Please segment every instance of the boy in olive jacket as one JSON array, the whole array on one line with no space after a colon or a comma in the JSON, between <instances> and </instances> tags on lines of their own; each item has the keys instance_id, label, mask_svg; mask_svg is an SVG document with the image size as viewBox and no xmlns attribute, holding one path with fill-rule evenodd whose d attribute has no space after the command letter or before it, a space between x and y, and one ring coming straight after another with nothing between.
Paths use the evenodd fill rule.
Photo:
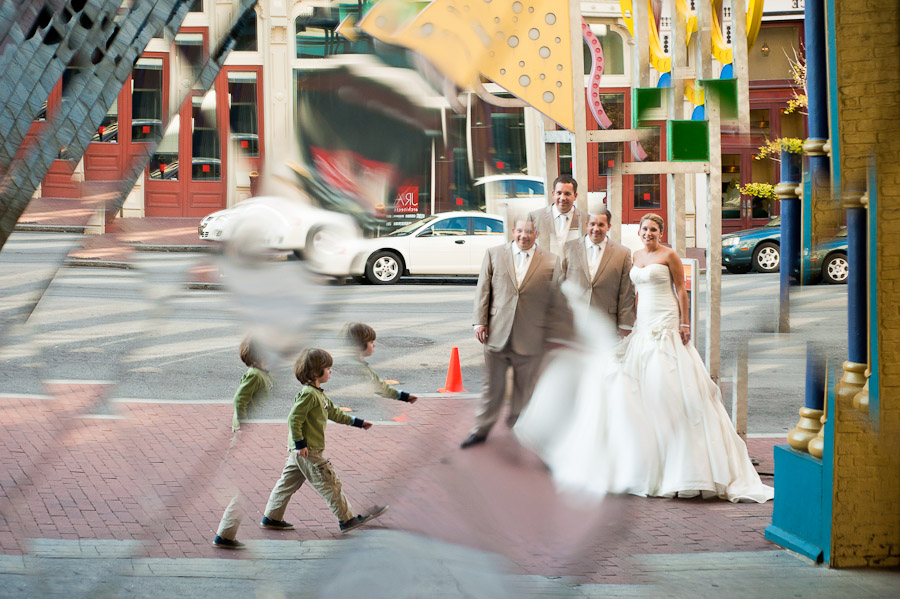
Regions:
<instances>
[{"instance_id":1,"label":"boy in olive jacket","mask_svg":"<svg viewBox=\"0 0 900 599\"><path fill-rule=\"evenodd\" d=\"M226 464L230 470L234 461L240 456L239 439L241 424L249 419L256 408L266 400L273 386L271 378L265 367L260 347L248 336L242 341L239 351L240 358L248 367L241 380L233 400L234 410L232 422L232 441L226 453ZM225 509L213 541L214 546L226 549L244 549L246 545L235 538L241 522L243 498L240 489L235 489L234 495Z\"/></svg>"},{"instance_id":2,"label":"boy in olive jacket","mask_svg":"<svg viewBox=\"0 0 900 599\"><path fill-rule=\"evenodd\" d=\"M369 430L373 424L360 418L351 417L338 409L325 394L321 387L330 379L333 362L331 355L322 349L310 348L302 352L295 365L295 376L304 386L296 397L288 419L289 430L289 453L281 477L271 492L261 523L262 527L283 530L294 529L292 525L283 520L285 510L291 497L307 479L324 499L339 521L341 532L349 532L385 512L388 506L377 507L371 514L354 516L350 505L342 491L341 483L329 460L324 456L325 440L325 428L327 420Z\"/></svg>"},{"instance_id":3,"label":"boy in olive jacket","mask_svg":"<svg viewBox=\"0 0 900 599\"><path fill-rule=\"evenodd\" d=\"M345 383L344 378L347 378L346 384L350 385L364 381L365 385L360 384L356 387L363 387L372 393L384 398L398 400L412 404L416 402L418 397L408 392L396 389L379 376L371 367L366 360L375 352L376 331L369 325L359 322L346 324L343 333L350 355L339 356L335 366L336 373L341 375L341 383ZM352 394L354 389L341 389Z\"/></svg>"}]
</instances>

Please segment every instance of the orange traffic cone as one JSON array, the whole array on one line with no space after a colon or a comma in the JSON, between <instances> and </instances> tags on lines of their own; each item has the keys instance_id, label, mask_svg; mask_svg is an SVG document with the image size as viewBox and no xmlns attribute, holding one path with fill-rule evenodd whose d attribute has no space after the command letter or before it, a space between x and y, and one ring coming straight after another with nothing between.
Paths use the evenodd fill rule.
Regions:
<instances>
[{"instance_id":1,"label":"orange traffic cone","mask_svg":"<svg viewBox=\"0 0 900 599\"><path fill-rule=\"evenodd\" d=\"M459 357L459 352L457 347L453 347L449 364L445 387L438 390L441 393L465 392L466 391L463 387L461 373Z\"/></svg>"}]
</instances>

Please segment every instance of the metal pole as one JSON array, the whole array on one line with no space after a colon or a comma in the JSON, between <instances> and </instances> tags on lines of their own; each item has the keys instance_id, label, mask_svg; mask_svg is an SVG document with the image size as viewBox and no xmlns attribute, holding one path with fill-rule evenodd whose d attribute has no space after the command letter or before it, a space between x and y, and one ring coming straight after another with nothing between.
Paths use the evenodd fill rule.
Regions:
<instances>
[{"instance_id":1,"label":"metal pole","mask_svg":"<svg viewBox=\"0 0 900 599\"><path fill-rule=\"evenodd\" d=\"M800 179L799 156L783 150L781 154L781 180L774 190L781 201L781 217L780 260L779 314L777 333L790 333L790 288L791 278L795 269L799 272L801 221L801 206L796 190Z\"/></svg>"},{"instance_id":2,"label":"metal pole","mask_svg":"<svg viewBox=\"0 0 900 599\"><path fill-rule=\"evenodd\" d=\"M569 0L570 20L572 78L573 94L574 126L572 148L573 175L580 184L580 189L577 200L577 208L583 212L588 213L588 187L589 177L587 165L586 116L586 107L582 21L580 7L580 0Z\"/></svg>"}]
</instances>

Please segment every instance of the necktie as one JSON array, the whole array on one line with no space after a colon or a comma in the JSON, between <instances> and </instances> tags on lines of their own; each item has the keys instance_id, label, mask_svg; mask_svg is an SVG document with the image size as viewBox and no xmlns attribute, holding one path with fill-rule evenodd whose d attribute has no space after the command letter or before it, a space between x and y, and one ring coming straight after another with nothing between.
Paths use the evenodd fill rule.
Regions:
<instances>
[{"instance_id":1,"label":"necktie","mask_svg":"<svg viewBox=\"0 0 900 599\"><path fill-rule=\"evenodd\" d=\"M521 285L528 268L528 253L520 250L516 255L516 276L517 284Z\"/></svg>"},{"instance_id":2,"label":"necktie","mask_svg":"<svg viewBox=\"0 0 900 599\"><path fill-rule=\"evenodd\" d=\"M560 242L564 241L568 230L568 217L564 214L560 214L557 218L557 236Z\"/></svg>"}]
</instances>

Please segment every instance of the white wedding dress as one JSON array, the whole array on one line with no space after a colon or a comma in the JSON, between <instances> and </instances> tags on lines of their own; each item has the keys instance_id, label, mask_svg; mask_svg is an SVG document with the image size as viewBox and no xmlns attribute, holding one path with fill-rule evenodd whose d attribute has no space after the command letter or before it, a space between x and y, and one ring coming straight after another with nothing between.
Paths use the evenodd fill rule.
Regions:
<instances>
[{"instance_id":1,"label":"white wedding dress","mask_svg":"<svg viewBox=\"0 0 900 599\"><path fill-rule=\"evenodd\" d=\"M767 501L775 495L772 487L763 484L751 463L744 443L737 435L723 407L719 389L710 378L694 346L682 344L679 332L679 312L668 266L652 264L642 268L634 267L630 273L638 295L636 323L632 334L614 346L606 338L607 351L595 344L584 352L570 352L553 361L541 377L530 402L514 429L517 438L544 459L560 488L600 495L618 493L658 496L716 496L733 501ZM577 329L591 341L599 337L597 323L576 309Z\"/></svg>"}]
</instances>

